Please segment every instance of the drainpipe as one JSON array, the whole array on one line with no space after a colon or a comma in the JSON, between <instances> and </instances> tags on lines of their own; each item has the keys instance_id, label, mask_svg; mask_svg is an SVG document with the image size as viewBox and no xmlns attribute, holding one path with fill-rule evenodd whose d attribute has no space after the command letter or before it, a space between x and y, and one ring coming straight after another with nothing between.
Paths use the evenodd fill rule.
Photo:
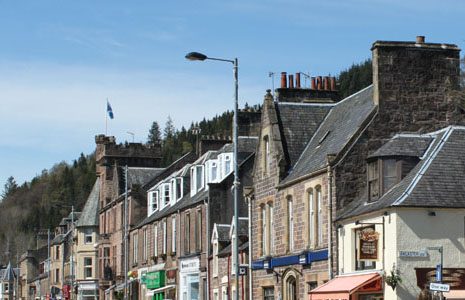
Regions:
<instances>
[{"instance_id":1,"label":"drainpipe","mask_svg":"<svg viewBox=\"0 0 465 300\"><path fill-rule=\"evenodd\" d=\"M207 265L206 263L207 273L207 284L206 299L210 300L210 261L209 257L210 251L210 241L211 243L210 236L210 221L209 208L210 196L208 195L206 200L204 200L204 204L206 208L206 223L207 221L206 228L206 259Z\"/></svg>"},{"instance_id":2,"label":"drainpipe","mask_svg":"<svg viewBox=\"0 0 465 300\"><path fill-rule=\"evenodd\" d=\"M328 276L329 280L333 279L332 263L333 259L332 252L332 212L333 200L332 193L333 171L332 167L330 163L332 157L328 155L327 159L328 161L327 165L328 181Z\"/></svg>"},{"instance_id":3,"label":"drainpipe","mask_svg":"<svg viewBox=\"0 0 465 300\"><path fill-rule=\"evenodd\" d=\"M248 262L249 266L248 275L248 284L249 288L248 299L252 299L252 247L252 223L251 225L252 219L252 207L251 200L252 202L252 197L248 196L250 197L247 197L248 207L248 249Z\"/></svg>"}]
</instances>

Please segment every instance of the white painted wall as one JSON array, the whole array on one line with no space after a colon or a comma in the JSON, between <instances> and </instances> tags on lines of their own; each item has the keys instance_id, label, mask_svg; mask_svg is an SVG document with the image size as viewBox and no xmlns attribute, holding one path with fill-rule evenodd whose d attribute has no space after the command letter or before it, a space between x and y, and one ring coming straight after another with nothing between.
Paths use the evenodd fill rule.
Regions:
<instances>
[{"instance_id":1,"label":"white painted wall","mask_svg":"<svg viewBox=\"0 0 465 300\"><path fill-rule=\"evenodd\" d=\"M435 267L440 261L439 251L429 250L427 258L409 258L399 257L399 251L420 251L432 246L444 246L444 267L465 268L465 209L434 209L412 208L397 208L392 211L388 211L388 215L384 216L385 232L385 249L383 266L382 243L382 225L376 225L375 230L380 233L380 241L379 246L380 256L376 264L376 270L383 271L389 275L394 263L401 273L402 282L393 292L391 287L385 285L385 300L398 299L416 299L420 291L417 285L415 267ZM378 213L359 217L348 220L344 220L338 234L338 250L339 274L345 274L355 272L355 234L354 229L363 225L355 225L356 219L363 223L382 223L382 211ZM428 211L434 211L437 216L429 216Z\"/></svg>"},{"instance_id":2,"label":"white painted wall","mask_svg":"<svg viewBox=\"0 0 465 300\"><path fill-rule=\"evenodd\" d=\"M432 246L444 246L444 267L465 268L465 241L464 237L465 233L465 209L398 209L398 248L395 254L397 260L397 264L401 272L403 281L397 293L400 299L406 299L412 297L416 297L420 291L416 283L415 267L435 267L440 261L440 255L438 251L428 250L429 255L425 258L404 258L399 257L399 251L404 250L420 251ZM434 211L437 216L429 216L428 211Z\"/></svg>"}]
</instances>

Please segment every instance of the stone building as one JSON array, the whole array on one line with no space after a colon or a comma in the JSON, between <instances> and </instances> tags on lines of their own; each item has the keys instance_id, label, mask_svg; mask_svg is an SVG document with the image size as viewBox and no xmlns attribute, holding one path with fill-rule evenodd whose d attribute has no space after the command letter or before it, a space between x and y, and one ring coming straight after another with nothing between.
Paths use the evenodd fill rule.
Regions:
<instances>
[{"instance_id":1,"label":"stone building","mask_svg":"<svg viewBox=\"0 0 465 300\"><path fill-rule=\"evenodd\" d=\"M257 237L253 243L254 275L254 298L303 299L313 288L330 279L339 271L338 264L334 220L366 193L372 183L377 180L373 176L384 170L382 165L374 165L367 178L366 158L397 133L404 131L424 132L441 128L447 125L463 122L463 113L454 101L450 93L458 88L459 68L459 50L456 45L426 43L421 36L415 42L375 42L372 47L373 59L373 85L335 104L328 104L328 111L320 121L314 116L306 118L308 134L302 139L303 147L291 146L297 158L294 163L288 149L297 135L291 126L298 119L293 117L289 126L284 123L289 120L281 111L286 104L279 101L273 102L270 95L265 98L261 137L256 160L254 184L254 208L252 216L253 236ZM300 102L292 106L297 107L306 105ZM370 190L375 194L381 191L374 189ZM302 111L294 115L303 115ZM318 294L312 292L312 297Z\"/></svg>"},{"instance_id":2,"label":"stone building","mask_svg":"<svg viewBox=\"0 0 465 300\"><path fill-rule=\"evenodd\" d=\"M74 239L74 253L76 264L73 292L78 291L76 296L78 300L94 300L98 299L99 292L98 285L98 258L97 247L98 233L99 226L98 219L99 210L98 210L100 191L100 183L98 177L85 204L80 217L75 226Z\"/></svg>"},{"instance_id":3,"label":"stone building","mask_svg":"<svg viewBox=\"0 0 465 300\"><path fill-rule=\"evenodd\" d=\"M125 217L127 214L129 227L137 225L146 215L146 196L141 187L164 170L160 168L161 154L160 145L148 146L138 143L116 144L114 137L100 135L95 137L96 143L96 170L100 185L98 257L99 257L99 278L100 298L108 297L113 298L115 290L122 290L124 281L124 227ZM126 187L127 187L128 211L124 212Z\"/></svg>"},{"instance_id":4,"label":"stone building","mask_svg":"<svg viewBox=\"0 0 465 300\"><path fill-rule=\"evenodd\" d=\"M330 292L335 293L335 286L339 285L338 293L347 297L350 293L341 289L340 281L350 279L346 274L362 273L356 278L361 279L353 294L372 294L373 299L416 299L422 290L427 291L430 283L436 281L436 267L441 261L441 251L443 255L443 276L442 283L450 285L451 292L445 293L446 299L463 299L465 295L465 255L464 242L465 190L463 184L465 173L465 126L450 126L438 131L423 134L405 133L396 135L367 158L368 171L371 164L381 164L393 169L392 176L383 175L371 185L371 189L376 188L379 193L365 193L338 219L338 271L342 276L314 291L329 291L322 296L317 294L312 299L328 298ZM401 281L392 280L392 273L400 276ZM391 278L385 277L384 281L389 287L382 289L383 281L382 274Z\"/></svg>"}]
</instances>

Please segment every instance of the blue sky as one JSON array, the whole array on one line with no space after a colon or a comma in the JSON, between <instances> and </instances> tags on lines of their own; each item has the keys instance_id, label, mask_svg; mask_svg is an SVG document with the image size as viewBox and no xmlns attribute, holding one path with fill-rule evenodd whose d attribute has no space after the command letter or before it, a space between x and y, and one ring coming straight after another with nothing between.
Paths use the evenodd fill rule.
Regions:
<instances>
[{"instance_id":1,"label":"blue sky","mask_svg":"<svg viewBox=\"0 0 465 300\"><path fill-rule=\"evenodd\" d=\"M116 117L108 122L108 134L115 135L118 141L132 140L127 131L135 132L135 141L145 141L150 124L156 119L162 126L170 115L178 127L232 108L232 70L230 65L216 62L188 62L183 57L188 51L199 51L214 57L239 58L240 102L252 104L261 102L266 89L272 88L268 72L305 72L314 75L336 74L352 64L369 58L371 44L376 40L414 40L416 35L426 35L426 41L456 43L463 49L465 42L465 2L460 0L424 1L375 0L317 1L277 0L262 1L250 0L224 1L84 1L0 1L0 186L12 174L20 184L58 162L76 159L81 152L88 154L94 149L94 135L105 132L105 98L109 99Z\"/></svg>"}]
</instances>

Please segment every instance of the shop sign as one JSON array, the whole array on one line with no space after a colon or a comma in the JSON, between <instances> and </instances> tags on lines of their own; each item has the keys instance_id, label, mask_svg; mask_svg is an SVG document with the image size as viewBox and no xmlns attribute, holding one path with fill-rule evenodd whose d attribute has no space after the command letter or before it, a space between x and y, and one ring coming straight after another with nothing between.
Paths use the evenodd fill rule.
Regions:
<instances>
[{"instance_id":1,"label":"shop sign","mask_svg":"<svg viewBox=\"0 0 465 300\"><path fill-rule=\"evenodd\" d=\"M411 258L419 257L423 258L428 257L428 254L426 250L423 250L419 251L399 251L399 257L407 257L405 258L413 257Z\"/></svg>"},{"instance_id":2,"label":"shop sign","mask_svg":"<svg viewBox=\"0 0 465 300\"><path fill-rule=\"evenodd\" d=\"M465 268L442 268L442 283L449 285L451 290L465 290ZM424 289L429 287L431 283L436 283L436 274L437 272L436 268L415 268L416 275L417 279L417 285L420 289Z\"/></svg>"},{"instance_id":3,"label":"shop sign","mask_svg":"<svg viewBox=\"0 0 465 300\"><path fill-rule=\"evenodd\" d=\"M373 228L369 227L370 228L365 228L359 231L359 260L378 260L378 247L379 233L374 230Z\"/></svg>"},{"instance_id":4,"label":"shop sign","mask_svg":"<svg viewBox=\"0 0 465 300\"><path fill-rule=\"evenodd\" d=\"M162 271L148 272L145 275L145 282L148 289L156 289L164 286L165 284L165 270L160 270Z\"/></svg>"},{"instance_id":5,"label":"shop sign","mask_svg":"<svg viewBox=\"0 0 465 300\"><path fill-rule=\"evenodd\" d=\"M197 258L193 259L192 259L180 261L180 272L194 272L199 271L199 259Z\"/></svg>"}]
</instances>

